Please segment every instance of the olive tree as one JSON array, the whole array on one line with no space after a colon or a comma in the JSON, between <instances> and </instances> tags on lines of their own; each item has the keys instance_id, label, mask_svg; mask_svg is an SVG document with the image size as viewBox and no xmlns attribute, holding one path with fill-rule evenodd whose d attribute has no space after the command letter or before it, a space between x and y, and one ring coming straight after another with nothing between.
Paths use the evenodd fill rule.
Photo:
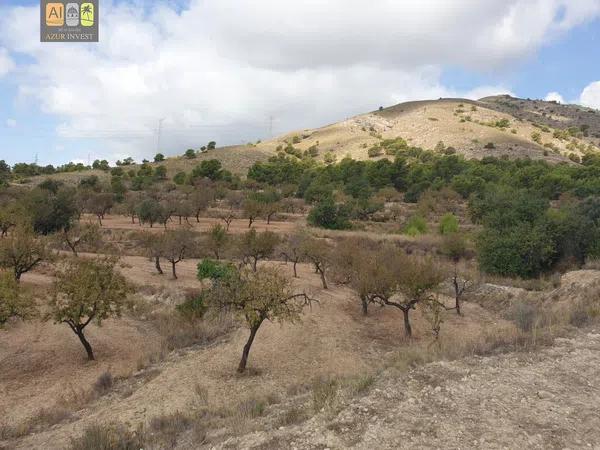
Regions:
<instances>
[{"instance_id":1,"label":"olive tree","mask_svg":"<svg viewBox=\"0 0 600 450\"><path fill-rule=\"evenodd\" d=\"M93 322L100 327L104 320L111 317L120 317L121 313L127 302L127 296L130 292L130 288L124 277L116 269L116 259L112 258L85 259L80 258L69 262L58 272L50 305L50 312L46 319L52 319L56 323L65 323L79 339L87 354L88 360L95 360L91 344L87 340L84 332L86 327Z\"/></svg>"},{"instance_id":2,"label":"olive tree","mask_svg":"<svg viewBox=\"0 0 600 450\"><path fill-rule=\"evenodd\" d=\"M51 253L44 238L37 236L29 225L24 224L20 224L5 238L0 241L0 267L8 268L12 270L16 281L20 281L22 275L31 270L41 262L47 259L51 259Z\"/></svg>"},{"instance_id":3,"label":"olive tree","mask_svg":"<svg viewBox=\"0 0 600 450\"><path fill-rule=\"evenodd\" d=\"M305 293L294 293L290 280L283 276L275 268L261 268L256 271L243 270L234 276L215 281L208 294L209 302L217 308L235 312L244 320L250 331L249 336L243 348L242 354L237 371L242 374L246 369L251 347L259 329L265 320L283 323L296 323L300 318L303 307L310 304L313 300Z\"/></svg>"}]
</instances>

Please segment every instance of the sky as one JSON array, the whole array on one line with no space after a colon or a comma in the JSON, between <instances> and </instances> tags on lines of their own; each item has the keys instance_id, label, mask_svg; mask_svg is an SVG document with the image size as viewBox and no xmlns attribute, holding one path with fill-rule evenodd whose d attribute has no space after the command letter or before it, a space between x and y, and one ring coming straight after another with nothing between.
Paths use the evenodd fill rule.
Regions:
<instances>
[{"instance_id":1,"label":"sky","mask_svg":"<svg viewBox=\"0 0 600 450\"><path fill-rule=\"evenodd\" d=\"M71 161L87 163L96 159L151 158L159 151L167 155L181 154L188 148L198 148L212 140L221 145L251 142L294 130L320 126L407 100L452 97L478 98L497 93L575 103L600 109L600 0L250 0L100 0L98 43L39 43L39 0L0 0L0 160L58 165Z\"/></svg>"}]
</instances>

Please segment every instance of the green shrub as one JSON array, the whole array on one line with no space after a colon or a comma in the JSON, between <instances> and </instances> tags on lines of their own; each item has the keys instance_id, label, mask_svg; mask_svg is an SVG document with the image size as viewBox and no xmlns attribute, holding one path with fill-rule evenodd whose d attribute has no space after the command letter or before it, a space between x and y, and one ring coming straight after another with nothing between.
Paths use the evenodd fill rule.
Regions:
<instances>
[{"instance_id":1,"label":"green shrub","mask_svg":"<svg viewBox=\"0 0 600 450\"><path fill-rule=\"evenodd\" d=\"M440 219L439 230L440 234L445 235L458 232L459 228L459 222L456 216L451 213L447 213Z\"/></svg>"},{"instance_id":2,"label":"green shrub","mask_svg":"<svg viewBox=\"0 0 600 450\"><path fill-rule=\"evenodd\" d=\"M371 158L377 157L382 155L382 148L378 146L374 146L368 149L368 156Z\"/></svg>"},{"instance_id":3,"label":"green shrub","mask_svg":"<svg viewBox=\"0 0 600 450\"><path fill-rule=\"evenodd\" d=\"M200 293L191 293L186 296L186 300L182 303L176 306L177 311L181 314L181 316L187 320L193 321L197 320L202 319L206 312L207 308L206 301L204 296L201 291Z\"/></svg>"},{"instance_id":4,"label":"green shrub","mask_svg":"<svg viewBox=\"0 0 600 450\"><path fill-rule=\"evenodd\" d=\"M352 226L349 220L349 213L348 208L344 205L336 205L332 198L327 198L322 200L313 207L308 216L308 221L311 225L328 229L337 229L339 230L352 228Z\"/></svg>"},{"instance_id":5,"label":"green shrub","mask_svg":"<svg viewBox=\"0 0 600 450\"><path fill-rule=\"evenodd\" d=\"M236 270L234 264L217 261L212 259L203 259L197 266L197 278L200 280L208 279L217 280L229 278L235 274Z\"/></svg>"},{"instance_id":6,"label":"green shrub","mask_svg":"<svg viewBox=\"0 0 600 450\"><path fill-rule=\"evenodd\" d=\"M186 179L186 173L184 172L178 172L173 178L173 182L178 185L182 185L185 183Z\"/></svg>"},{"instance_id":7,"label":"green shrub","mask_svg":"<svg viewBox=\"0 0 600 450\"><path fill-rule=\"evenodd\" d=\"M418 235L425 234L428 228L427 223L424 218L418 215L413 215L408 221L405 226L405 234L413 237Z\"/></svg>"}]
</instances>

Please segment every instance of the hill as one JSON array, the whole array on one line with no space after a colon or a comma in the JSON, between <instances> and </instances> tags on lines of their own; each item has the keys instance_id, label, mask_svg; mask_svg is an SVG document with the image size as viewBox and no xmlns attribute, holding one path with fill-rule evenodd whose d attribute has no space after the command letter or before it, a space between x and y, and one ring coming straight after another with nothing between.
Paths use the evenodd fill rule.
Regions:
<instances>
[{"instance_id":1,"label":"hill","mask_svg":"<svg viewBox=\"0 0 600 450\"><path fill-rule=\"evenodd\" d=\"M338 161L347 156L360 160L390 157L386 152L386 146L402 140L407 146L448 153L457 153L469 158L481 159L485 156L541 159L551 162L578 162L587 154L600 153L600 111L575 105L566 105L539 100L520 99L504 95L484 98L477 101L465 99L443 99L406 102L353 117L320 128L298 130L254 144L227 146L201 152L192 160L181 156L168 158L163 162L150 164L166 166L168 179L181 171L188 172L203 160L218 159L225 169L243 177L254 163L263 161L282 152L299 156L311 151L314 158L320 161ZM83 177L93 174L108 178L108 174L100 171L63 173L54 176L68 182L76 182ZM43 177L34 177L30 180L37 184ZM137 170L137 164L130 167Z\"/></svg>"}]
</instances>

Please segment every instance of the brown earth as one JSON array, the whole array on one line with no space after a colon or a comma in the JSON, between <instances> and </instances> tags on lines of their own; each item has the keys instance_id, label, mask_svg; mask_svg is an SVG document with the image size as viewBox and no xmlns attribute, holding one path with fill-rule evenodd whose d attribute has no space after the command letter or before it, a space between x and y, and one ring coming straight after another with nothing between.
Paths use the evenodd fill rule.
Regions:
<instances>
[{"instance_id":1,"label":"brown earth","mask_svg":"<svg viewBox=\"0 0 600 450\"><path fill-rule=\"evenodd\" d=\"M514 448L549 449L600 448L600 335L597 329L568 338L557 339L554 346L536 353L523 353L431 363L402 376L384 375L367 396L349 403L333 416L321 414L299 426L287 427L267 433L255 433L213 448L308 449L398 449L423 449L438 448L453 449L476 448L497 449Z\"/></svg>"}]
</instances>

